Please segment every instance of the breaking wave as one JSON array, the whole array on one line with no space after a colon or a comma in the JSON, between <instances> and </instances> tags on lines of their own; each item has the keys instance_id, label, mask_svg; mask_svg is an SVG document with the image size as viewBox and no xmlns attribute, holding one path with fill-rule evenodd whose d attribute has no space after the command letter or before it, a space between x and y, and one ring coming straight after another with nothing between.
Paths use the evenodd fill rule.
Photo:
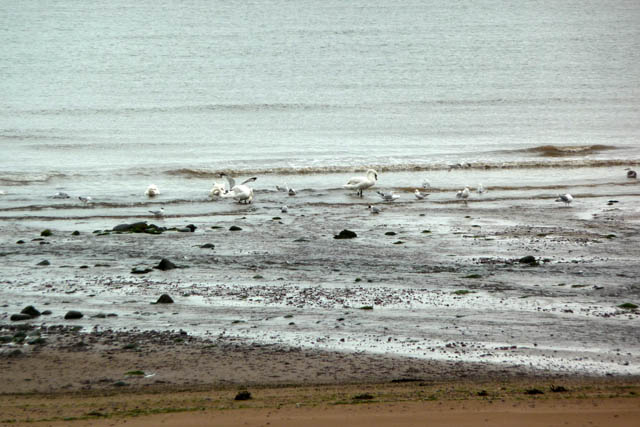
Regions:
<instances>
[{"instance_id":1,"label":"breaking wave","mask_svg":"<svg viewBox=\"0 0 640 427\"><path fill-rule=\"evenodd\" d=\"M603 151L615 150L619 147L604 145L591 145L569 146L565 146L545 145L519 150L514 150L509 152L518 152L533 153L543 157L557 157L580 156L584 155L597 154Z\"/></svg>"},{"instance_id":2,"label":"breaking wave","mask_svg":"<svg viewBox=\"0 0 640 427\"><path fill-rule=\"evenodd\" d=\"M486 161L479 161L460 163L424 163L412 162L392 164L373 164L321 166L237 168L205 169L183 168L167 170L163 173L170 176L176 176L191 179L218 179L221 171L231 175L291 175L324 174L362 172L370 168L380 172L389 172L436 171L462 169L516 169L539 168L575 168L596 167L635 166L640 164L640 160L618 159L568 159L558 160L502 161L498 162Z\"/></svg>"}]
</instances>

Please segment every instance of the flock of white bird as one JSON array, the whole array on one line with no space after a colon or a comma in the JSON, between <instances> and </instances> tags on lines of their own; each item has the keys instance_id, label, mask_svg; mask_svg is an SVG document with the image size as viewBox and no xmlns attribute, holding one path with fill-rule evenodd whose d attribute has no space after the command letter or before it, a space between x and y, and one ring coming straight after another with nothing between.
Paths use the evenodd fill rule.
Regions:
<instances>
[{"instance_id":1,"label":"flock of white bird","mask_svg":"<svg viewBox=\"0 0 640 427\"><path fill-rule=\"evenodd\" d=\"M218 175L225 180L222 182L215 182L209 193L211 198L231 198L239 203L246 204L252 203L255 191L248 185L256 181L258 177L251 177L238 184L229 174L222 173ZM368 169L365 175L350 178L342 188L355 191L357 196L362 197L364 190L371 188L377 183L378 175L374 169ZM392 202L401 197L392 191L387 192L376 191L383 202ZM471 193L471 189L467 186L456 193L456 198L462 200L466 205ZM161 194L157 185L151 183L145 191L145 195L151 199ZM562 202L568 207L574 199L572 194L558 194L557 202ZM276 186L276 191L287 193L290 197L297 194L296 190L285 184L284 186ZM424 200L429 194L416 188L413 194L417 200ZM59 192L51 197L57 199L67 199L71 197L66 192ZM164 207L157 210L148 211L156 217L164 217ZM85 204L91 204L94 200L89 196L79 196L78 199ZM627 168L626 178L636 179L637 175L635 170ZM368 209L374 214L380 213L382 209L373 205L368 205ZM475 191L480 195L486 192L484 187L480 182ZM431 183L425 179L422 183L422 189L427 190L431 187ZM284 213L288 212L288 207L284 204L280 209Z\"/></svg>"},{"instance_id":2,"label":"flock of white bird","mask_svg":"<svg viewBox=\"0 0 640 427\"><path fill-rule=\"evenodd\" d=\"M248 178L240 184L236 184L234 178L222 172L219 177L224 178L226 182L215 182L209 194L213 198L231 198L240 203L248 204L253 202L254 191L248 184L256 181L257 177ZM363 197L364 190L371 188L377 183L378 175L374 169L368 169L365 176L351 177L342 188L355 191L357 196ZM376 191L383 202L392 202L401 197L392 191L387 192ZM456 193L456 198L462 200L466 205L471 193L470 187L466 186ZM567 207L573 202L573 196L568 193L559 195L555 202L563 202ZM286 193L290 196L295 196L297 191L286 184L282 186L276 185L277 191ZM157 186L151 183L144 194L149 197L154 197L160 194ZM424 200L429 194L416 188L413 194L419 200ZM368 209L374 214L382 212L382 208L372 205L368 205ZM481 182L475 190L480 196L487 192ZM148 211L159 218L164 215L164 207L159 210ZM627 168L627 178L636 178L638 174L633 170ZM431 188L431 183L425 179L422 183L422 190ZM288 213L288 207L284 204L281 208L281 212ZM80 197L83 202L87 202L85 198Z\"/></svg>"}]
</instances>

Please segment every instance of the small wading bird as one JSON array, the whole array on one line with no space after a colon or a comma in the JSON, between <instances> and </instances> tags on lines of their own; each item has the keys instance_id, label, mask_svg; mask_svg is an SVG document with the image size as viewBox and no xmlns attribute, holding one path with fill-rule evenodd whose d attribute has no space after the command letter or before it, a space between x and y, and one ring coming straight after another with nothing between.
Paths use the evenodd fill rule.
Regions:
<instances>
[{"instance_id":1,"label":"small wading bird","mask_svg":"<svg viewBox=\"0 0 640 427\"><path fill-rule=\"evenodd\" d=\"M387 202L391 202L399 198L401 196L394 194L394 192L393 191L384 193L386 192L377 191L377 194L381 197L383 201Z\"/></svg>"},{"instance_id":2,"label":"small wading bird","mask_svg":"<svg viewBox=\"0 0 640 427\"><path fill-rule=\"evenodd\" d=\"M477 188L477 192L478 194L482 194L486 192L485 188L484 188L482 183L479 183Z\"/></svg>"},{"instance_id":3,"label":"small wading bird","mask_svg":"<svg viewBox=\"0 0 640 427\"><path fill-rule=\"evenodd\" d=\"M423 200L424 198L428 196L428 194L419 192L419 189L415 189L414 193L415 197L419 200Z\"/></svg>"},{"instance_id":4,"label":"small wading bird","mask_svg":"<svg viewBox=\"0 0 640 427\"><path fill-rule=\"evenodd\" d=\"M554 201L559 202L564 202L566 206L570 206L569 205L573 200L573 199L572 195L567 193L567 194L562 195L558 195L558 198Z\"/></svg>"},{"instance_id":5,"label":"small wading bird","mask_svg":"<svg viewBox=\"0 0 640 427\"><path fill-rule=\"evenodd\" d=\"M288 211L288 207L285 205L281 207L281 212L283 213L287 213Z\"/></svg>"},{"instance_id":6,"label":"small wading bird","mask_svg":"<svg viewBox=\"0 0 640 427\"><path fill-rule=\"evenodd\" d=\"M276 190L280 192L284 192L288 193L289 196L294 196L297 194L296 190L290 187L286 184L283 186L276 185Z\"/></svg>"},{"instance_id":7,"label":"small wading bird","mask_svg":"<svg viewBox=\"0 0 640 427\"><path fill-rule=\"evenodd\" d=\"M164 215L164 208L162 207L158 210L149 210L150 213L154 215L154 217L159 218L163 217Z\"/></svg>"},{"instance_id":8,"label":"small wading bird","mask_svg":"<svg viewBox=\"0 0 640 427\"><path fill-rule=\"evenodd\" d=\"M464 201L465 205L467 204L467 199L469 198L470 192L467 186L462 190L457 192L456 194L456 198L461 199Z\"/></svg>"},{"instance_id":9,"label":"small wading bird","mask_svg":"<svg viewBox=\"0 0 640 427\"><path fill-rule=\"evenodd\" d=\"M256 181L258 177L252 177L244 181L240 184L236 185L234 179L225 173L221 173L220 176L226 179L228 183L229 190L224 193L221 197L231 197L239 203L243 203L247 204L252 203L254 193L252 188L247 185L248 183Z\"/></svg>"},{"instance_id":10,"label":"small wading bird","mask_svg":"<svg viewBox=\"0 0 640 427\"><path fill-rule=\"evenodd\" d=\"M378 207L372 205L368 205L368 209L370 210L372 214L379 214L382 210Z\"/></svg>"},{"instance_id":11,"label":"small wading bird","mask_svg":"<svg viewBox=\"0 0 640 427\"><path fill-rule=\"evenodd\" d=\"M67 199L71 197L67 194L68 193L63 192L56 192L52 197L52 198L57 199Z\"/></svg>"},{"instance_id":12,"label":"small wading bird","mask_svg":"<svg viewBox=\"0 0 640 427\"><path fill-rule=\"evenodd\" d=\"M377 172L370 168L367 172L366 176L353 177L342 187L351 190L355 190L358 192L356 194L361 197L363 196L363 190L367 189L375 185L377 181L378 177Z\"/></svg>"},{"instance_id":13,"label":"small wading bird","mask_svg":"<svg viewBox=\"0 0 640 427\"><path fill-rule=\"evenodd\" d=\"M155 184L150 184L147 188L145 192L145 194L146 196L151 198L156 196L160 194L160 192L158 188Z\"/></svg>"},{"instance_id":14,"label":"small wading bird","mask_svg":"<svg viewBox=\"0 0 640 427\"><path fill-rule=\"evenodd\" d=\"M92 197L88 196L79 196L78 199L85 204L88 204L92 202Z\"/></svg>"}]
</instances>

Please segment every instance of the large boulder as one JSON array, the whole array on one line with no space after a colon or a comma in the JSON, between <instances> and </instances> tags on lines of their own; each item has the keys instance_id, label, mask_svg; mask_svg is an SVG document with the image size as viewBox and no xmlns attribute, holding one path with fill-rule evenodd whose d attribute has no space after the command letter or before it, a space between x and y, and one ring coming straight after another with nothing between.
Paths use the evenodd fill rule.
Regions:
<instances>
[{"instance_id":1,"label":"large boulder","mask_svg":"<svg viewBox=\"0 0 640 427\"><path fill-rule=\"evenodd\" d=\"M334 239L349 239L356 238L357 236L357 234L355 232L345 229L338 233L340 234L334 235Z\"/></svg>"},{"instance_id":2,"label":"large boulder","mask_svg":"<svg viewBox=\"0 0 640 427\"><path fill-rule=\"evenodd\" d=\"M37 317L41 315L41 314L34 306L30 305L26 307L21 311L21 314L26 314L32 317Z\"/></svg>"},{"instance_id":3,"label":"large boulder","mask_svg":"<svg viewBox=\"0 0 640 427\"><path fill-rule=\"evenodd\" d=\"M65 315L65 320L70 320L79 319L83 317L83 315L81 312L73 310L69 310Z\"/></svg>"},{"instance_id":4,"label":"large boulder","mask_svg":"<svg viewBox=\"0 0 640 427\"><path fill-rule=\"evenodd\" d=\"M162 271L173 270L171 269L179 268L176 265L169 260L165 258L163 258L159 263L158 265L153 268L158 269Z\"/></svg>"}]
</instances>

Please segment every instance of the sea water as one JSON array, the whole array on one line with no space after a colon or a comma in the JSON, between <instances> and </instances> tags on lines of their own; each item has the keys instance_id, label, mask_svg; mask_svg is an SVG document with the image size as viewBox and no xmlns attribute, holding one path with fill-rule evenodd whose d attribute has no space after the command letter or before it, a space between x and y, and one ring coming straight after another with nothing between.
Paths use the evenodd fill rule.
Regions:
<instances>
[{"instance_id":1,"label":"sea water","mask_svg":"<svg viewBox=\"0 0 640 427\"><path fill-rule=\"evenodd\" d=\"M164 203L204 200L221 170L241 179L257 175L256 198L282 184L313 191L337 190L352 175L363 175L369 167L379 171L379 188L417 187L427 178L435 191L454 192L466 185L507 189L538 188L556 192L556 188L626 182L624 168L640 162L640 3L634 0L596 1L528 1L516 3L498 0L448 2L430 1L208 1L113 1L102 3L63 0L0 4L0 209L25 210L60 205L50 197L60 190L68 193L75 204L79 195L91 195L98 207L123 209L143 202L147 184L159 185ZM451 169L460 163L468 169Z\"/></svg>"}]
</instances>

